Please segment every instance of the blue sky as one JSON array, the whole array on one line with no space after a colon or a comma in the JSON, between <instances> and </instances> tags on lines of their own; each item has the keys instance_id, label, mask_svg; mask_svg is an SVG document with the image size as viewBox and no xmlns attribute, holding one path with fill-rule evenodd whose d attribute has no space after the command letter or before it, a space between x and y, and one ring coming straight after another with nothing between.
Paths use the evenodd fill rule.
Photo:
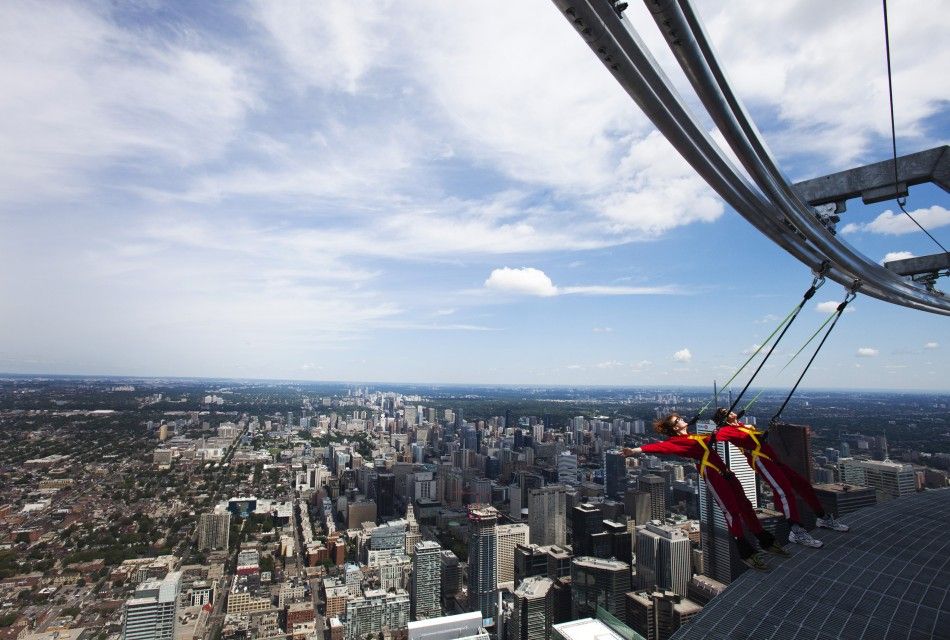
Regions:
<instances>
[{"instance_id":1,"label":"blue sky","mask_svg":"<svg viewBox=\"0 0 950 640\"><path fill-rule=\"evenodd\" d=\"M798 299L811 280L808 270L756 232L700 181L645 119L547 0L478 3L416 2L171 2L3 2L0 11L0 257L0 371L345 380L632 385L705 385L724 380ZM880 6L869 2L701 2L699 6L734 84L789 176L799 180L890 156ZM805 381L808 386L950 390L948 319L859 297ZM949 15L940 1L890 3L899 152L905 153L946 143L950 136ZM893 251L925 256L937 249L886 203L866 207L852 201L842 223L846 240L877 261ZM913 189L908 206L947 245L950 197L932 186ZM789 334L786 355L827 316L817 305L841 299L841 286L828 283ZM688 88L640 3L632 3L628 14L684 93ZM796 366L778 376L779 357L763 383L783 387L795 378Z\"/></svg>"}]
</instances>

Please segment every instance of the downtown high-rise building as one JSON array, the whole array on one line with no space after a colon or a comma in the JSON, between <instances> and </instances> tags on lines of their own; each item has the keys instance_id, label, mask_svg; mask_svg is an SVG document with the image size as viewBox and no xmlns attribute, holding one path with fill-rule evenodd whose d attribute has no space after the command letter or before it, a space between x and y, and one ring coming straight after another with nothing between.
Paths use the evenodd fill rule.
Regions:
<instances>
[{"instance_id":1,"label":"downtown high-rise building","mask_svg":"<svg viewBox=\"0 0 950 640\"><path fill-rule=\"evenodd\" d=\"M603 514L596 505L589 503L582 503L575 506L571 511L571 522L572 544L575 555L579 556L592 555L593 549L592 536L603 531Z\"/></svg>"},{"instance_id":2,"label":"downtown high-rise building","mask_svg":"<svg viewBox=\"0 0 950 640\"><path fill-rule=\"evenodd\" d=\"M617 500L623 500L623 498L627 483L626 478L626 459L620 450L609 450L604 453L604 470L605 492L606 497Z\"/></svg>"},{"instance_id":3,"label":"downtown high-rise building","mask_svg":"<svg viewBox=\"0 0 950 640\"><path fill-rule=\"evenodd\" d=\"M548 596L553 583L548 577L534 576L524 580L514 592L513 597L513 607L509 625L508 640L546 640L552 617L551 600Z\"/></svg>"},{"instance_id":4,"label":"downtown high-rise building","mask_svg":"<svg viewBox=\"0 0 950 640\"><path fill-rule=\"evenodd\" d=\"M442 561L441 554L442 550L440 545L433 541L423 541L415 543L412 569L411 594L411 615L414 620L438 617L442 615L441 599L442 577L441 565Z\"/></svg>"},{"instance_id":5,"label":"downtown high-rise building","mask_svg":"<svg viewBox=\"0 0 950 640\"><path fill-rule=\"evenodd\" d=\"M639 477L639 485L640 491L648 493L650 497L651 515L651 520L664 520L666 516L666 502L667 484L663 477L653 474L646 474ZM646 524L638 522L638 524Z\"/></svg>"},{"instance_id":6,"label":"downtown high-rise building","mask_svg":"<svg viewBox=\"0 0 950 640\"><path fill-rule=\"evenodd\" d=\"M377 517L383 521L395 515L395 474L387 472L381 472L377 474L376 483L376 491Z\"/></svg>"},{"instance_id":7,"label":"downtown high-rise building","mask_svg":"<svg viewBox=\"0 0 950 640\"><path fill-rule=\"evenodd\" d=\"M643 525L652 519L652 498L650 492L637 489L628 488L624 497L624 511L626 516L634 521L638 525Z\"/></svg>"},{"instance_id":8,"label":"downtown high-rise building","mask_svg":"<svg viewBox=\"0 0 950 640\"><path fill-rule=\"evenodd\" d=\"M860 460L849 458L843 458L838 461L842 482L872 488L881 494L883 499L896 498L916 492L917 484L916 473L912 466L888 461Z\"/></svg>"},{"instance_id":9,"label":"downtown high-rise building","mask_svg":"<svg viewBox=\"0 0 950 640\"><path fill-rule=\"evenodd\" d=\"M557 466L558 482L562 484L568 484L573 485L578 483L578 458L576 454L566 451L559 454L557 458Z\"/></svg>"},{"instance_id":10,"label":"downtown high-rise building","mask_svg":"<svg viewBox=\"0 0 950 640\"><path fill-rule=\"evenodd\" d=\"M691 577L691 543L686 533L679 527L649 523L642 527L637 527L637 552L636 556L637 578L640 588L650 590L655 589L672 591L685 597Z\"/></svg>"},{"instance_id":11,"label":"downtown high-rise building","mask_svg":"<svg viewBox=\"0 0 950 640\"><path fill-rule=\"evenodd\" d=\"M415 545L421 540L421 536L419 526L416 520L412 500L410 500L407 506L406 515L407 528L405 542L405 551L407 555L412 555L415 549Z\"/></svg>"},{"instance_id":12,"label":"downtown high-rise building","mask_svg":"<svg viewBox=\"0 0 950 640\"><path fill-rule=\"evenodd\" d=\"M529 526L523 523L500 525L496 527L497 577L498 588L508 587L513 589L515 576L515 551L517 546L530 544Z\"/></svg>"},{"instance_id":13,"label":"downtown high-rise building","mask_svg":"<svg viewBox=\"0 0 950 640\"><path fill-rule=\"evenodd\" d=\"M571 586L572 614L573 618L597 617L597 607L602 607L615 616L622 618L625 610L624 594L631 590L631 568L628 563L585 556L574 558L571 565Z\"/></svg>"},{"instance_id":14,"label":"downtown high-rise building","mask_svg":"<svg viewBox=\"0 0 950 640\"><path fill-rule=\"evenodd\" d=\"M565 546L567 541L567 491L564 485L551 485L546 487L530 490L528 497L529 523L531 541L540 545L552 545Z\"/></svg>"},{"instance_id":15,"label":"downtown high-rise building","mask_svg":"<svg viewBox=\"0 0 950 640\"><path fill-rule=\"evenodd\" d=\"M445 600L450 598L454 598L461 588L462 582L459 558L451 551L447 550L443 550L440 554L441 572L441 597Z\"/></svg>"},{"instance_id":16,"label":"downtown high-rise building","mask_svg":"<svg viewBox=\"0 0 950 640\"><path fill-rule=\"evenodd\" d=\"M740 560L734 541L728 530L723 513L708 489L704 484L699 488L701 544L703 555L703 570L706 575L727 585L746 569ZM741 450L730 443L718 442L714 447L739 482L745 495L755 509L758 505L755 473ZM697 433L712 433L716 428L714 423L708 421L697 424Z\"/></svg>"},{"instance_id":17,"label":"downtown high-rise building","mask_svg":"<svg viewBox=\"0 0 950 640\"><path fill-rule=\"evenodd\" d=\"M225 508L216 508L214 512L200 515L198 526L198 544L200 549L228 550L231 515Z\"/></svg>"},{"instance_id":18,"label":"downtown high-rise building","mask_svg":"<svg viewBox=\"0 0 950 640\"><path fill-rule=\"evenodd\" d=\"M125 604L125 613L122 631L122 640L175 640L177 620L177 603L181 587L182 572L178 571L169 573L161 580L149 580L138 585L133 596Z\"/></svg>"},{"instance_id":19,"label":"downtown high-rise building","mask_svg":"<svg viewBox=\"0 0 950 640\"><path fill-rule=\"evenodd\" d=\"M481 611L484 626L493 625L496 615L497 571L496 530L498 518L497 510L490 506L477 505L470 508L468 513L469 531L468 589L470 609Z\"/></svg>"}]
</instances>

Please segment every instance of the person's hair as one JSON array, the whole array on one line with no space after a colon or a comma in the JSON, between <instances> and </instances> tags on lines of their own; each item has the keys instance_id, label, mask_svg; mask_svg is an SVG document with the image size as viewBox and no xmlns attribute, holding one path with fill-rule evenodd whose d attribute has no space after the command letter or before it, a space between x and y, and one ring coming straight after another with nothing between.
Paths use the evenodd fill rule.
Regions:
<instances>
[{"instance_id":1,"label":"person's hair","mask_svg":"<svg viewBox=\"0 0 950 640\"><path fill-rule=\"evenodd\" d=\"M728 418L730 411L724 407L720 407L715 411L713 420L717 425L721 425L725 424Z\"/></svg>"},{"instance_id":2,"label":"person's hair","mask_svg":"<svg viewBox=\"0 0 950 640\"><path fill-rule=\"evenodd\" d=\"M654 421L653 426L654 431L661 435L670 436L678 435L674 427L674 426L681 417L678 413L674 412L662 418L660 418Z\"/></svg>"}]
</instances>

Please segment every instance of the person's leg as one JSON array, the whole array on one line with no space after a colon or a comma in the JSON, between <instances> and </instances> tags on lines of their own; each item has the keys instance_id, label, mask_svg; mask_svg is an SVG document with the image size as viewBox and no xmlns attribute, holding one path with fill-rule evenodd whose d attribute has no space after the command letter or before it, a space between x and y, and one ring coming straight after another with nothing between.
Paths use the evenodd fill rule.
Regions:
<instances>
[{"instance_id":1,"label":"person's leg","mask_svg":"<svg viewBox=\"0 0 950 640\"><path fill-rule=\"evenodd\" d=\"M784 463L776 460L773 465L784 475L793 491L803 498L808 505L818 517L823 517L826 515L824 509L819 500L810 483L793 469Z\"/></svg>"},{"instance_id":2,"label":"person's leg","mask_svg":"<svg viewBox=\"0 0 950 640\"><path fill-rule=\"evenodd\" d=\"M731 494L735 497L736 507L742 521L747 529L757 537L764 547L770 546L774 541L774 537L768 532L764 530L755 512L752 504L746 495L742 486L735 474L730 471L726 471L723 475L725 481L731 489Z\"/></svg>"},{"instance_id":3,"label":"person's leg","mask_svg":"<svg viewBox=\"0 0 950 640\"><path fill-rule=\"evenodd\" d=\"M760 456L755 458L755 470L769 485L772 489L774 494L776 507L780 509L790 524L799 524L800 520L795 493L795 489L790 479L786 474L787 468L773 460Z\"/></svg>"},{"instance_id":4,"label":"person's leg","mask_svg":"<svg viewBox=\"0 0 950 640\"><path fill-rule=\"evenodd\" d=\"M762 571L767 570L768 567L752 545L745 539L742 526L743 518L740 503L731 484L717 472L708 469L704 476L711 495L723 514L728 529L735 541L741 561L751 568Z\"/></svg>"},{"instance_id":5,"label":"person's leg","mask_svg":"<svg viewBox=\"0 0 950 640\"><path fill-rule=\"evenodd\" d=\"M808 505L815 513L818 519L816 524L820 527L842 532L849 531L849 526L839 522L829 514L826 513L810 483L803 477L787 465L777 460L777 465L781 470L789 481L794 491L805 500Z\"/></svg>"}]
</instances>

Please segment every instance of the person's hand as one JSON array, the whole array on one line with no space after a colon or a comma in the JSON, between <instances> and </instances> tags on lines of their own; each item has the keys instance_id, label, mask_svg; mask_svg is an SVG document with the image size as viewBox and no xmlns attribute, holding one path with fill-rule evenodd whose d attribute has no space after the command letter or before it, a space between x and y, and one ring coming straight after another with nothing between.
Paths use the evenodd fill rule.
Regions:
<instances>
[{"instance_id":1,"label":"person's hand","mask_svg":"<svg viewBox=\"0 0 950 640\"><path fill-rule=\"evenodd\" d=\"M625 447L622 451L623 457L629 457L641 453L641 448L633 448Z\"/></svg>"}]
</instances>

